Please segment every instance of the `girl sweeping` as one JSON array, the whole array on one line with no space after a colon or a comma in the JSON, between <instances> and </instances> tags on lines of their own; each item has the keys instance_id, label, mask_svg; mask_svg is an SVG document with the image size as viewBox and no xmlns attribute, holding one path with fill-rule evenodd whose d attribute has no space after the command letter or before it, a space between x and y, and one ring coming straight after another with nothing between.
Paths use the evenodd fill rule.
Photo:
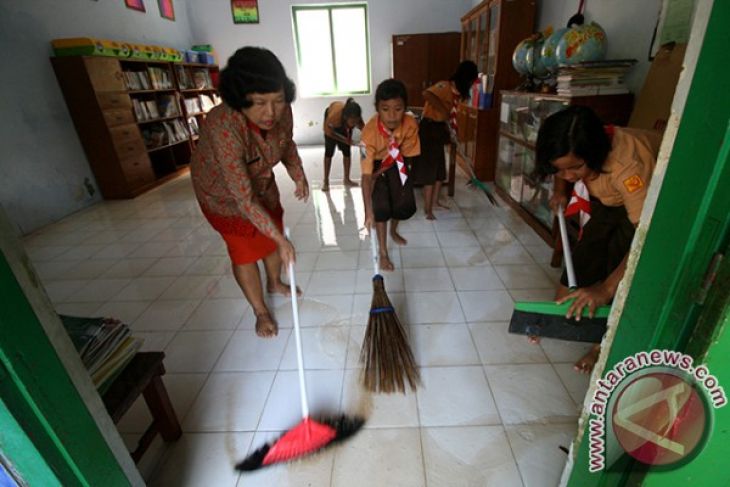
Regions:
<instances>
[{"instance_id":1,"label":"girl sweeping","mask_svg":"<svg viewBox=\"0 0 730 487\"><path fill-rule=\"evenodd\" d=\"M478 76L477 65L471 61L464 61L457 68L450 80L438 82L423 92L425 102L421 121L419 127L419 137L422 145L419 160L415 166L413 175L416 183L423 185L424 208L427 219L434 220L433 207L449 208L444 204L439 203L440 190L446 177L444 147L451 139L451 132L456 133L456 117L458 103L468 97L470 88Z\"/></svg>"},{"instance_id":2,"label":"girl sweeping","mask_svg":"<svg viewBox=\"0 0 730 487\"><path fill-rule=\"evenodd\" d=\"M338 101L332 102L325 111L323 128L325 140L324 173L324 179L321 191L329 191L329 181L332 159L336 147L340 149L343 157L344 175L344 185L353 187L358 185L350 179L351 157L350 152L352 130L357 127L362 130L364 124L361 114L361 108L352 98L348 98L344 104Z\"/></svg>"},{"instance_id":3,"label":"girl sweeping","mask_svg":"<svg viewBox=\"0 0 730 487\"><path fill-rule=\"evenodd\" d=\"M418 124L412 116L406 114L407 96L405 85L400 81L393 79L387 79L378 85L375 96L376 113L363 128L361 142L365 149L365 156L361 161L362 189L365 211L365 225L369 230L375 222L380 252L380 269L393 271L394 267L389 258L387 247L387 224L390 220L390 235L397 244L404 245L408 243L397 231L398 222L409 218L416 212L416 206L412 183L408 169L412 159L420 154L420 144L418 134Z\"/></svg>"},{"instance_id":4,"label":"girl sweeping","mask_svg":"<svg viewBox=\"0 0 730 487\"><path fill-rule=\"evenodd\" d=\"M574 183L573 194L565 215L570 215L573 208L579 211L582 229L580 238L572 251L578 289L570 290L567 286L567 274L563 274L556 296L558 304L574 299L566 317L579 319L586 305L591 316L596 308L611 302L625 271L629 248L639 219L655 165L662 135L653 131L605 126L591 109L584 107L572 106L547 118L539 130L536 148L537 173L542 179L552 174L556 176L555 192L550 204L554 211L568 203L567 183ZM589 353L575 364L576 370L587 373L592 370L600 351L599 345L595 345Z\"/></svg>"}]
</instances>

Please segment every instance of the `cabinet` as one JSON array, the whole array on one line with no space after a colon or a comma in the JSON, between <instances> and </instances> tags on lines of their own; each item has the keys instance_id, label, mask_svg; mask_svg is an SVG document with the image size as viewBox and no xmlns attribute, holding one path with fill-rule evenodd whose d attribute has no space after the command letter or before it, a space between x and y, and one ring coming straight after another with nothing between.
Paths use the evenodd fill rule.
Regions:
<instances>
[{"instance_id":1,"label":"cabinet","mask_svg":"<svg viewBox=\"0 0 730 487\"><path fill-rule=\"evenodd\" d=\"M487 109L478 109L464 104L460 104L458 117L460 149L474 164L476 174L479 179L489 181L494 180L499 126L499 107L494 98L499 91L515 88L521 82L518 73L513 69L511 61L513 51L519 42L533 33L536 13L536 0L484 0L461 18L462 29L461 38L461 60L470 60L476 63L479 71L487 77L487 91L492 101Z\"/></svg>"},{"instance_id":2,"label":"cabinet","mask_svg":"<svg viewBox=\"0 0 730 487\"><path fill-rule=\"evenodd\" d=\"M455 32L444 33L396 35L392 37L393 62L393 77L403 82L407 90L408 102L410 106L421 107L425 104L421 92L438 81L450 79L459 64L460 40L460 33Z\"/></svg>"},{"instance_id":3,"label":"cabinet","mask_svg":"<svg viewBox=\"0 0 730 487\"><path fill-rule=\"evenodd\" d=\"M631 112L633 101L633 95L612 95L572 97L519 92L503 91L501 94L498 143L496 151L496 171L495 184L497 191L548 244L553 245L553 216L548 204L553 192L553 182L551 178L539 183L533 175L535 167L535 145L540 125L550 115L570 105L581 105L591 107L603 121L608 124L625 125Z\"/></svg>"},{"instance_id":4,"label":"cabinet","mask_svg":"<svg viewBox=\"0 0 730 487\"><path fill-rule=\"evenodd\" d=\"M218 74L217 66L85 56L51 57L54 70L80 140L102 195L108 199L131 198L186 171L194 145L194 139L205 112L220 100L213 86ZM192 113L187 108L191 97L203 101L204 108ZM190 79L190 86L183 83Z\"/></svg>"}]
</instances>

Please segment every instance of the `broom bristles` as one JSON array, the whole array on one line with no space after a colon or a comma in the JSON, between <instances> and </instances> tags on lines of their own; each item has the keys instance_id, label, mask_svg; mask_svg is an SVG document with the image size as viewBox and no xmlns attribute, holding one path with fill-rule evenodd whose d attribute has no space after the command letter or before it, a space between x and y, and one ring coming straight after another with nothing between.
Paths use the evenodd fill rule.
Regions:
<instances>
[{"instance_id":1,"label":"broom bristles","mask_svg":"<svg viewBox=\"0 0 730 487\"><path fill-rule=\"evenodd\" d=\"M370 314L359 361L364 364L363 377L363 384L369 391L383 393L405 392L408 385L413 392L420 383L420 375L409 343L407 331L398 318L385 290L382 276L376 275L373 279L374 291Z\"/></svg>"}]
</instances>

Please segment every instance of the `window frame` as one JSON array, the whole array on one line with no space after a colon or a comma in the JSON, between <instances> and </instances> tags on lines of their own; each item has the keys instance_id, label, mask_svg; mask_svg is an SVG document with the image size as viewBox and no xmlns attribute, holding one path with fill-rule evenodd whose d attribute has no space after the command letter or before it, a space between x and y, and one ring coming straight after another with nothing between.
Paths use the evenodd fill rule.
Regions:
<instances>
[{"instance_id":1,"label":"window frame","mask_svg":"<svg viewBox=\"0 0 730 487\"><path fill-rule=\"evenodd\" d=\"M302 67L301 50L299 43L299 30L296 13L297 11L312 10L326 10L328 15L330 37L331 57L331 66L334 84L334 91L319 91L312 93L305 94L304 97L321 97L330 96L332 97L350 95L357 96L370 94L372 86L371 79L370 38L368 19L368 6L367 2L353 2L351 3L321 4L291 5L291 16L292 20L295 49L297 62L297 76L299 78ZM334 40L332 11L338 9L352 9L353 7L358 8L362 8L364 12L365 34L366 84L366 90L348 91L339 91L338 84L336 58L336 49Z\"/></svg>"}]
</instances>

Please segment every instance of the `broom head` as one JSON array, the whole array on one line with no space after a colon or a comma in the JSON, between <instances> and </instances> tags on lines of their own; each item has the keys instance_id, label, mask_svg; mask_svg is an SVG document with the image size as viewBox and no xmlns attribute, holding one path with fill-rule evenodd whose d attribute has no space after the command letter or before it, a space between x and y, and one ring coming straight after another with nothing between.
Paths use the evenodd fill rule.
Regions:
<instances>
[{"instance_id":1,"label":"broom head","mask_svg":"<svg viewBox=\"0 0 730 487\"><path fill-rule=\"evenodd\" d=\"M606 329L608 315L610 311L610 306L599 307L595 312L593 318L587 317L587 307L580 321L565 317L570 306L571 301L559 305L554 302L516 302L509 328L510 333L553 338L564 340L596 343L600 343Z\"/></svg>"},{"instance_id":2,"label":"broom head","mask_svg":"<svg viewBox=\"0 0 730 487\"><path fill-rule=\"evenodd\" d=\"M363 383L366 389L372 392L387 393L399 392L405 393L407 383L414 392L420 381L420 376L408 339L406 330L399 320L385 290L382 275L373 276L373 283L374 291L370 314L359 361L364 364L363 375Z\"/></svg>"},{"instance_id":3,"label":"broom head","mask_svg":"<svg viewBox=\"0 0 730 487\"><path fill-rule=\"evenodd\" d=\"M321 418L317 421L308 417L304 419L274 442L263 446L254 452L236 466L236 470L247 471L256 470L270 465L293 461L318 451L332 444L343 440L355 434L364 425L364 419L357 417L348 417L344 415L334 418Z\"/></svg>"}]
</instances>

